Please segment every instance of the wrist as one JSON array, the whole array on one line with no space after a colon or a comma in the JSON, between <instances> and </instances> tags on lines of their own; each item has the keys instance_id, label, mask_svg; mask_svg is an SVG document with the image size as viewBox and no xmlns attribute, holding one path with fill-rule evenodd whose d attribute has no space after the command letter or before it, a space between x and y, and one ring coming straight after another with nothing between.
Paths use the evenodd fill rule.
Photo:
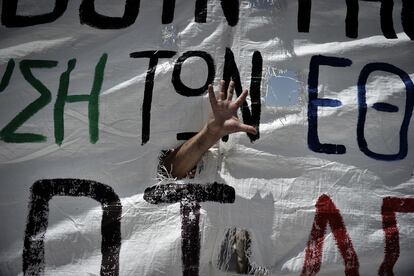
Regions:
<instances>
[{"instance_id":1,"label":"wrist","mask_svg":"<svg viewBox=\"0 0 414 276\"><path fill-rule=\"evenodd\" d=\"M205 135L216 142L222 138L225 134L222 133L222 131L221 127L217 125L213 122L208 122L204 127L203 129L205 133Z\"/></svg>"}]
</instances>

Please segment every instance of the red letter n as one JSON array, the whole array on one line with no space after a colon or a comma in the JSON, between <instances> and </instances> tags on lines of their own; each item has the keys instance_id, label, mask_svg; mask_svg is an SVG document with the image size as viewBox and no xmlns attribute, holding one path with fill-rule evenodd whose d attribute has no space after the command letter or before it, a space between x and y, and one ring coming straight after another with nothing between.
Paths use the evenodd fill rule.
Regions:
<instances>
[{"instance_id":1,"label":"red letter n","mask_svg":"<svg viewBox=\"0 0 414 276\"><path fill-rule=\"evenodd\" d=\"M311 232L305 253L305 258L301 276L308 276L315 275L320 271L322 258L323 246L324 238L328 222L330 227L338 248L344 260L345 270L345 274L348 276L358 276L359 263L357 255L353 247L352 242L348 234L342 218L339 211L328 195L321 195L316 203L316 212Z\"/></svg>"},{"instance_id":2,"label":"red letter n","mask_svg":"<svg viewBox=\"0 0 414 276\"><path fill-rule=\"evenodd\" d=\"M389 276L394 276L393 268L399 257L400 252L399 243L399 233L397 225L396 216L396 212L401 212L405 213L414 212L414 198L405 198L387 197L383 199L382 211L382 222L383 228L385 235L385 256L383 262L380 267L379 271L379 275L382 276L386 275Z\"/></svg>"}]
</instances>

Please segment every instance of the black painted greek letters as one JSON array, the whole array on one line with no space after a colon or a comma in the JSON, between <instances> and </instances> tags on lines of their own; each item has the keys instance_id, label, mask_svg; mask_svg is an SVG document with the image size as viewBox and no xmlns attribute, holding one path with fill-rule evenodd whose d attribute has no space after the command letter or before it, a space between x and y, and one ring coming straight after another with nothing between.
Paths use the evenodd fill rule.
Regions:
<instances>
[{"instance_id":1,"label":"black painted greek letters","mask_svg":"<svg viewBox=\"0 0 414 276\"><path fill-rule=\"evenodd\" d=\"M150 135L150 120L151 114L152 96L154 84L155 73L159 58L171 58L177 53L173 51L156 51L149 51L135 52L130 54L130 58L149 58L149 64L145 82L144 99L142 107L142 129L141 144L143 145L149 141Z\"/></svg>"},{"instance_id":2,"label":"black painted greek letters","mask_svg":"<svg viewBox=\"0 0 414 276\"><path fill-rule=\"evenodd\" d=\"M261 109L260 93L261 89L262 71L262 64L263 62L262 57L259 51L255 51L252 58L252 65L251 80L250 93L252 106L251 112L246 101L244 102L241 108L243 120L244 123L252 126L256 127L257 132L255 135L251 134L247 134L252 142L260 138L260 134L259 129ZM223 72L223 79L226 83L226 92L231 79L235 82L235 87L236 95L240 96L243 90L238 69L235 61L233 52L228 48L226 48L225 60ZM222 139L225 143L228 139L228 136L224 136Z\"/></svg>"},{"instance_id":3,"label":"black painted greek letters","mask_svg":"<svg viewBox=\"0 0 414 276\"><path fill-rule=\"evenodd\" d=\"M128 27L134 23L139 13L140 4L140 0L126 0L125 4L124 13L123 17L111 17L99 14L95 10L95 0L83 0L80 6L79 11L80 20L81 24L86 24L92 27L100 29L122 29Z\"/></svg>"},{"instance_id":4,"label":"black painted greek letters","mask_svg":"<svg viewBox=\"0 0 414 276\"><path fill-rule=\"evenodd\" d=\"M55 0L55 5L52 12L44 14L38 15L24 15L17 15L17 8L19 0L5 0L1 2L3 2L1 20L3 25L7 27L24 27L54 22L58 18L65 12L68 4L68 0Z\"/></svg>"},{"instance_id":5,"label":"black painted greek letters","mask_svg":"<svg viewBox=\"0 0 414 276\"><path fill-rule=\"evenodd\" d=\"M199 96L203 94L207 91L208 85L212 83L214 79L215 75L215 70L214 61L210 54L206 52L202 51L188 51L178 58L175 64L172 77L172 83L177 93L186 97ZM183 63L190 57L199 57L203 59L207 64L208 72L207 78L205 83L202 87L198 88L191 88L183 84L181 80L181 72Z\"/></svg>"},{"instance_id":6,"label":"black painted greek letters","mask_svg":"<svg viewBox=\"0 0 414 276\"><path fill-rule=\"evenodd\" d=\"M200 231L199 226L201 202L209 201L223 203L233 203L235 199L235 190L230 186L224 184L215 183L211 184L166 184L153 186L146 189L144 193L144 199L148 202L153 204L170 203L180 202L181 220L182 254L183 276L199 276L199 262L201 245L200 244Z\"/></svg>"},{"instance_id":7,"label":"black painted greek letters","mask_svg":"<svg viewBox=\"0 0 414 276\"><path fill-rule=\"evenodd\" d=\"M347 11L345 20L346 28L345 32L347 37L352 38L358 38L358 19L359 7L358 0L346 0ZM309 32L310 21L311 17L311 12L312 0L299 0L298 11L298 32Z\"/></svg>"},{"instance_id":8,"label":"black painted greek letters","mask_svg":"<svg viewBox=\"0 0 414 276\"><path fill-rule=\"evenodd\" d=\"M24 275L43 275L45 267L45 259L44 238L48 225L49 205L49 201L55 196L86 197L91 198L101 203L103 212L102 218L101 229L102 240L101 247L102 258L100 275L116 276L119 275L119 256L121 245L121 224L122 206L120 200L111 187L94 181L74 179L50 179L36 181L31 188L31 198L30 198L28 219L25 232L23 255L23 269Z\"/></svg>"}]
</instances>

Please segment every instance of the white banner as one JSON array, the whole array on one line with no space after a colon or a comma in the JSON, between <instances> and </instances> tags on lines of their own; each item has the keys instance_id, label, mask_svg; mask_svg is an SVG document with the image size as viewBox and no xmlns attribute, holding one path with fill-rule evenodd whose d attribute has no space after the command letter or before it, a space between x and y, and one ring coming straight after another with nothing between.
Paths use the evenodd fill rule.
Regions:
<instances>
[{"instance_id":1,"label":"white banner","mask_svg":"<svg viewBox=\"0 0 414 276\"><path fill-rule=\"evenodd\" d=\"M1 202L0 275L332 275L413 275L414 233L414 133L411 125L414 100L414 7L411 0L389 1L268 0L120 1L86 0L2 0L0 33L0 148ZM238 116L245 124L258 125L258 135L232 134L209 150L198 165L194 179L175 180L163 177L157 169L162 151L175 148L201 129L210 110L206 85L212 83L217 89L220 79L236 81L236 93L241 94L241 87L249 89L249 95Z\"/></svg>"}]
</instances>

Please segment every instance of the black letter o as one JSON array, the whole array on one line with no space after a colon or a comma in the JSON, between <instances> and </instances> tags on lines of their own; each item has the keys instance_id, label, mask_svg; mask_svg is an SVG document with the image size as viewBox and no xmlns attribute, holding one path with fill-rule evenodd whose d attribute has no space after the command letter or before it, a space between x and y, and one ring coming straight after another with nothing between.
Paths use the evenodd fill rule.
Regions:
<instances>
[{"instance_id":1,"label":"black letter o","mask_svg":"<svg viewBox=\"0 0 414 276\"><path fill-rule=\"evenodd\" d=\"M189 97L194 96L199 96L203 94L207 89L209 84L210 84L214 81L215 73L214 61L212 57L207 53L203 51L188 51L178 58L175 64L172 77L172 82L175 89L178 94ZM196 89L185 86L182 82L180 77L181 75L182 64L190 57L199 57L205 60L207 64L208 68L208 76L205 84L201 87Z\"/></svg>"}]
</instances>

